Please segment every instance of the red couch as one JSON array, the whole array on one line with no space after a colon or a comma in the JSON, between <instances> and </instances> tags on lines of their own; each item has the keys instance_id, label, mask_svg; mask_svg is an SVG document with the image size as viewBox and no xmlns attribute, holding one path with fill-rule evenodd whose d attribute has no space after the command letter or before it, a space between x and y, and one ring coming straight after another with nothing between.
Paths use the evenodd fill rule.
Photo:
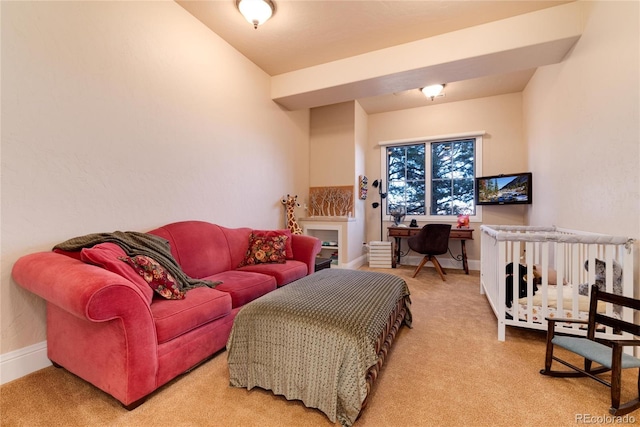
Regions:
<instances>
[{"instance_id":1,"label":"red couch","mask_svg":"<svg viewBox=\"0 0 640 427\"><path fill-rule=\"evenodd\" d=\"M198 287L188 291L184 300L170 300L160 297L127 265L116 257L121 248L113 243L105 243L80 251L81 257L53 252L41 252L24 256L15 263L12 274L18 284L45 299L47 303L47 349L49 359L57 366L61 366L116 398L129 409L136 407L153 391L225 348L235 315L243 305L277 288L314 272L315 258L320 250L321 241L311 236L291 235L286 263L257 264L240 267L249 246L249 237L253 230L246 228L231 229L201 221L188 221L169 224L149 232L169 240L172 254L185 273L194 278L223 282L214 288Z\"/></svg>"}]
</instances>

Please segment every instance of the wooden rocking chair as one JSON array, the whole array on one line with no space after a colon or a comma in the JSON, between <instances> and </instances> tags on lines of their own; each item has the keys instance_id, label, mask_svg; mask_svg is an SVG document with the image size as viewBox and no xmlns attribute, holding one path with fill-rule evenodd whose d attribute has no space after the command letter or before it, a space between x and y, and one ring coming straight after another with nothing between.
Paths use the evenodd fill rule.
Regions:
<instances>
[{"instance_id":1,"label":"wooden rocking chair","mask_svg":"<svg viewBox=\"0 0 640 427\"><path fill-rule=\"evenodd\" d=\"M617 416L622 416L640 408L640 359L623 352L625 346L640 346L640 340L634 339L607 340L595 338L596 327L610 326L616 334L623 331L640 338L640 325L621 320L596 311L598 301L602 301L625 307L629 307L635 310L640 310L640 300L601 291L594 285L591 289L590 309L588 321L573 319L547 318L548 326L545 367L539 373L556 377L589 377L611 388L611 406L609 410L610 414ZM625 403L620 404L621 388L621 370L629 368L639 368L638 379L638 397ZM555 324L559 322L583 323L587 325L587 336L570 336L555 332ZM554 346L559 346L584 358L584 370L553 355ZM554 360L572 369L572 371L558 371L550 369ZM596 375L611 371L611 382L606 381ZM596 362L600 366L592 367L592 362Z\"/></svg>"}]
</instances>

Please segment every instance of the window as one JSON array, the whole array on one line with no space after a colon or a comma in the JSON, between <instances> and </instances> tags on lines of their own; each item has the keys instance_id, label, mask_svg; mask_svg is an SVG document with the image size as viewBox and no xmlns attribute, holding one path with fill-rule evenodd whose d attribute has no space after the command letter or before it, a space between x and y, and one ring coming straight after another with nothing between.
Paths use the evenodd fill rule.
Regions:
<instances>
[{"instance_id":1,"label":"window","mask_svg":"<svg viewBox=\"0 0 640 427\"><path fill-rule=\"evenodd\" d=\"M431 192L430 215L453 215L464 214L475 215L474 197L475 171L474 139L468 139L455 141L431 142Z\"/></svg>"},{"instance_id":2,"label":"window","mask_svg":"<svg viewBox=\"0 0 640 427\"><path fill-rule=\"evenodd\" d=\"M388 184L387 207L387 212L395 210L400 206L404 206L408 215L425 215L425 144L413 144L407 145L387 147L387 180Z\"/></svg>"},{"instance_id":3,"label":"window","mask_svg":"<svg viewBox=\"0 0 640 427\"><path fill-rule=\"evenodd\" d=\"M453 220L459 214L468 214L472 219L480 221L480 207L476 207L474 201L475 187L475 176L480 176L482 136L478 134L470 135L463 135L423 139L410 141L382 143L382 169L387 182L386 214L404 208L406 215L421 220Z\"/></svg>"}]
</instances>

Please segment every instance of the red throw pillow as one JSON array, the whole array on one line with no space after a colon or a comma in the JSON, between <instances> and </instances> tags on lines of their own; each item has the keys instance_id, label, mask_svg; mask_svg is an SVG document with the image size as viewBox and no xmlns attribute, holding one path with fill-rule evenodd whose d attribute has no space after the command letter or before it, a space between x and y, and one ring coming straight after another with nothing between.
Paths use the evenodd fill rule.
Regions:
<instances>
[{"instance_id":1,"label":"red throw pillow","mask_svg":"<svg viewBox=\"0 0 640 427\"><path fill-rule=\"evenodd\" d=\"M120 246L114 243L101 243L89 248L84 248L78 252L80 255L80 260L86 263L96 265L121 276L133 282L143 293L149 303L151 303L153 296L153 292L143 278L138 273L122 262L119 258L127 255Z\"/></svg>"},{"instance_id":2,"label":"red throw pillow","mask_svg":"<svg viewBox=\"0 0 640 427\"><path fill-rule=\"evenodd\" d=\"M130 265L149 285L153 290L161 296L167 299L185 299L185 292L181 290L173 277L155 260L147 256L142 255L138 255L134 257L120 257L119 259Z\"/></svg>"},{"instance_id":3,"label":"red throw pillow","mask_svg":"<svg viewBox=\"0 0 640 427\"><path fill-rule=\"evenodd\" d=\"M293 259L292 238L292 234L290 230L286 229L281 230L253 230L252 232L255 236L262 237L285 236L287 237L285 245L285 259Z\"/></svg>"},{"instance_id":4,"label":"red throw pillow","mask_svg":"<svg viewBox=\"0 0 640 427\"><path fill-rule=\"evenodd\" d=\"M286 263L285 251L287 236L282 235L265 237L257 236L252 233L249 239L249 247L244 259L239 267L264 263Z\"/></svg>"}]
</instances>

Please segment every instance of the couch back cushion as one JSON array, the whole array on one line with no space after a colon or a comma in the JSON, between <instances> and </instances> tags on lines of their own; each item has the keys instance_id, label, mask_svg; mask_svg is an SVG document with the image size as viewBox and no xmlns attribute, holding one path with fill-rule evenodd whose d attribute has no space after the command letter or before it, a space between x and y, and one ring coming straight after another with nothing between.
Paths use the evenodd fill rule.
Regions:
<instances>
[{"instance_id":1,"label":"couch back cushion","mask_svg":"<svg viewBox=\"0 0 640 427\"><path fill-rule=\"evenodd\" d=\"M225 229L217 225L201 221L184 221L169 224L148 232L166 239L170 242L172 254L187 275L194 278L204 278L228 270L235 269L240 261L235 262L235 253L238 249L239 242L229 240L230 236L225 233ZM233 239L240 239L244 244L244 252L247 249L250 229L235 229L235 233L229 233ZM243 251L241 257L245 256Z\"/></svg>"},{"instance_id":2,"label":"couch back cushion","mask_svg":"<svg viewBox=\"0 0 640 427\"><path fill-rule=\"evenodd\" d=\"M225 237L229 244L231 268L229 269L236 269L241 264L245 257L249 246L249 240L251 235L252 229L248 228L238 228L234 229L230 228L220 227Z\"/></svg>"}]
</instances>

